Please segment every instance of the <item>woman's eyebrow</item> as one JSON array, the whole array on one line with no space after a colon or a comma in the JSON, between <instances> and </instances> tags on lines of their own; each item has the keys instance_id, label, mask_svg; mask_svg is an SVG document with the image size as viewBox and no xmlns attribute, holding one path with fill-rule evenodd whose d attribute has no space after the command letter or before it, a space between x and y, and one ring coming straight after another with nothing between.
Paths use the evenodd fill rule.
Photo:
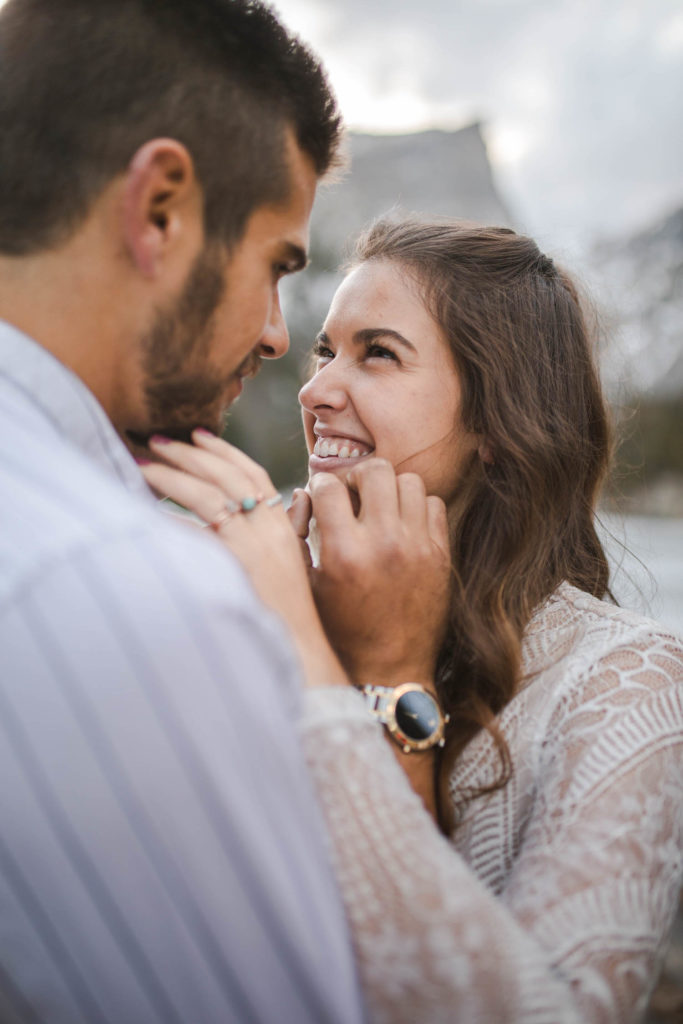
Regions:
<instances>
[{"instance_id":1,"label":"woman's eyebrow","mask_svg":"<svg viewBox=\"0 0 683 1024\"><path fill-rule=\"evenodd\" d=\"M369 344L383 337L388 337L393 339L401 345L417 355L417 349L410 341L398 332L389 328L366 328L356 332L353 336L354 343Z\"/></svg>"},{"instance_id":2,"label":"woman's eyebrow","mask_svg":"<svg viewBox=\"0 0 683 1024\"><path fill-rule=\"evenodd\" d=\"M354 333L352 337L353 344L364 345L370 344L383 337L388 337L393 339L412 352L417 354L417 349L411 342L398 332L389 328L364 328ZM330 346L330 339L324 330L321 330L315 338L315 343L326 346Z\"/></svg>"},{"instance_id":3,"label":"woman's eyebrow","mask_svg":"<svg viewBox=\"0 0 683 1024\"><path fill-rule=\"evenodd\" d=\"M368 327L356 332L353 336L353 341L361 344L368 345L380 338L392 338L405 348L417 353L417 349L414 344L397 331L393 331L388 327Z\"/></svg>"}]
</instances>

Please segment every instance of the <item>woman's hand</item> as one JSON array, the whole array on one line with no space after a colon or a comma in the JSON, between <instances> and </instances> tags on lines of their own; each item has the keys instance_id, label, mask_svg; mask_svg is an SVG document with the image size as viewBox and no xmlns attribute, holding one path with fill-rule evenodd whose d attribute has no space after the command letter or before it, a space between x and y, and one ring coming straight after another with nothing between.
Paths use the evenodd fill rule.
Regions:
<instances>
[{"instance_id":1,"label":"woman's hand","mask_svg":"<svg viewBox=\"0 0 683 1024\"><path fill-rule=\"evenodd\" d=\"M319 565L308 570L319 614L331 643L354 682L390 685L413 680L432 688L436 662L447 624L451 567L446 509L440 498L426 495L422 479L414 474L396 475L392 466L383 459L373 459L353 470L345 484L330 473L315 474L309 485L310 497L298 492L289 515L302 542L307 536L311 515L315 516L319 546Z\"/></svg>"},{"instance_id":2,"label":"woman's hand","mask_svg":"<svg viewBox=\"0 0 683 1024\"><path fill-rule=\"evenodd\" d=\"M196 430L193 434L193 446L157 437L148 442L151 451L165 461L140 466L147 482L158 494L169 497L201 518L242 563L261 599L284 619L292 634L310 685L343 684L348 682L324 635L312 596L298 538L289 521L278 494L265 470L239 450L206 431ZM244 499L254 507L243 510Z\"/></svg>"},{"instance_id":3,"label":"woman's hand","mask_svg":"<svg viewBox=\"0 0 683 1024\"><path fill-rule=\"evenodd\" d=\"M426 496L422 480L414 474L397 475L386 460L374 459L354 470L349 479L353 500L347 486L330 474L317 474L310 483L310 507L306 495L298 495L291 513L294 529L281 505L268 503L278 494L264 470L236 448L200 429L193 433L194 446L159 438L150 440L150 449L166 461L142 468L151 488L198 514L243 564L263 602L280 614L292 632L310 685L348 683L331 648L336 652L353 682L392 685L412 679L430 687L447 620L450 574L450 561L445 507L439 498ZM317 521L320 545L320 565L312 568L304 542L312 512ZM259 499L252 511L238 511L244 498Z\"/></svg>"}]
</instances>

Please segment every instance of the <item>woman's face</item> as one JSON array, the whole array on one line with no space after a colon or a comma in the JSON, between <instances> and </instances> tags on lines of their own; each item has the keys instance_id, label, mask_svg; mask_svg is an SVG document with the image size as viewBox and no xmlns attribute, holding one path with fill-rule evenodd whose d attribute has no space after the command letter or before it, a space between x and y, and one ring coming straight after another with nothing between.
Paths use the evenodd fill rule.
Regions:
<instances>
[{"instance_id":1,"label":"woman's face","mask_svg":"<svg viewBox=\"0 0 683 1024\"><path fill-rule=\"evenodd\" d=\"M377 455L389 460L398 472L417 472L423 479L428 493L442 497L447 503L453 496L465 458L478 445L476 436L465 432L461 423L461 390L451 353L438 325L418 297L419 286L397 265L388 261L369 261L350 272L338 290L315 346L316 372L300 391L310 473L333 472L343 477L353 467Z\"/></svg>"}]
</instances>

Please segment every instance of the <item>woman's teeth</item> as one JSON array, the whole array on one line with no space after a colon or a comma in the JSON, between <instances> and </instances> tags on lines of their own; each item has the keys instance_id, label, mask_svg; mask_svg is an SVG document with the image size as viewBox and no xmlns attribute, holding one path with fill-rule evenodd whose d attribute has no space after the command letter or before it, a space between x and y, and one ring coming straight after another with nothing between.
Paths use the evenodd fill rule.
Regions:
<instances>
[{"instance_id":1,"label":"woman's teeth","mask_svg":"<svg viewBox=\"0 0 683 1024\"><path fill-rule=\"evenodd\" d=\"M321 438L317 438L313 451L316 456L323 458L327 457L354 458L369 454L371 449L369 449L355 445L352 447L346 442L329 441Z\"/></svg>"}]
</instances>

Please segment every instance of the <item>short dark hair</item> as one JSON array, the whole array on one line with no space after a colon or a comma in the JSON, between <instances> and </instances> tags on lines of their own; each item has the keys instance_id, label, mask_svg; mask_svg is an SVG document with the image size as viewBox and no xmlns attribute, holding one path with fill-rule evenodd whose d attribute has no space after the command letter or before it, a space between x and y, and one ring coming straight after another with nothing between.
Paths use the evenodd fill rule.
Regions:
<instances>
[{"instance_id":1,"label":"short dark hair","mask_svg":"<svg viewBox=\"0 0 683 1024\"><path fill-rule=\"evenodd\" d=\"M341 132L341 118L322 67L312 52L285 28L270 8L257 0L9 0L0 13L0 253L19 255L57 246L82 222L96 197L116 175L124 172L137 148L154 137L172 137L187 146L203 190L206 234L230 244L241 238L248 216L260 205L285 200L289 185L284 133L289 126L320 177L335 163Z\"/></svg>"}]
</instances>

